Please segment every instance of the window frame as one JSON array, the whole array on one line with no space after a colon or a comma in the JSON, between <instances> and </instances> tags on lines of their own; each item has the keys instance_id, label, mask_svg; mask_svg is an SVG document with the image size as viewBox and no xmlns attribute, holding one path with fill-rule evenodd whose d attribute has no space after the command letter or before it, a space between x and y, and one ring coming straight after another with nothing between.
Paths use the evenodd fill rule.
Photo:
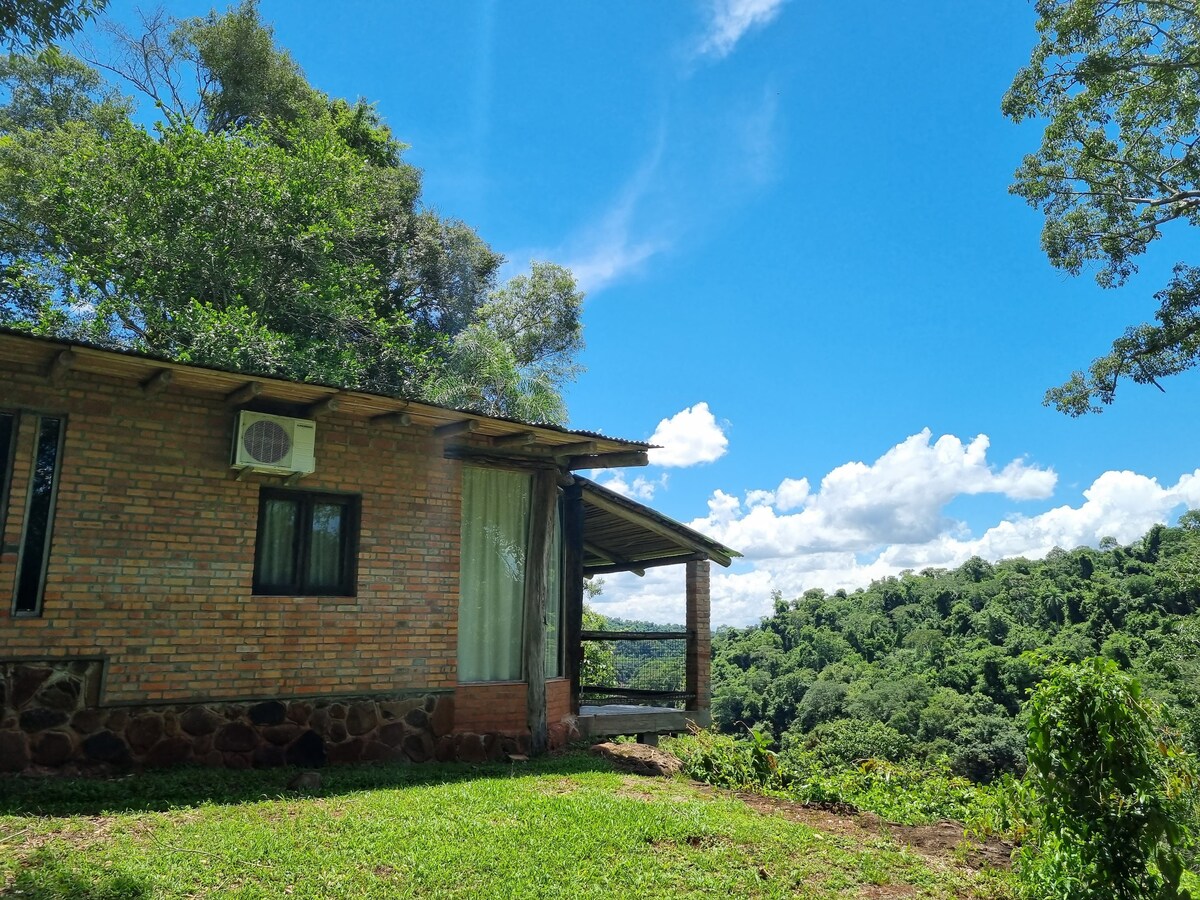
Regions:
<instances>
[{"instance_id":1,"label":"window frame","mask_svg":"<svg viewBox=\"0 0 1200 900\"><path fill-rule=\"evenodd\" d=\"M40 618L44 611L44 597L52 547L59 489L61 484L68 420L67 415L45 412L16 415L9 456L14 459L20 439L21 426L27 421L32 420L34 427L33 447L20 534L10 610L12 618ZM47 511L39 572L33 606L23 609L18 607L21 597L22 577L29 549L28 545L30 520L34 505L37 476L38 452L41 440L43 422L49 418L59 423L51 485L47 501Z\"/></svg>"},{"instance_id":2,"label":"window frame","mask_svg":"<svg viewBox=\"0 0 1200 900\"><path fill-rule=\"evenodd\" d=\"M361 513L361 494L300 490L264 486L260 487L252 591L255 596L338 597L357 597L357 567ZM267 504L272 499L299 503L299 521L292 547L295 581L288 584L268 584L261 581L262 550ZM312 517L314 507L320 503L335 504L343 507L345 519L339 547L341 568L339 582L336 587L315 587L308 583L308 565L313 533Z\"/></svg>"},{"instance_id":3,"label":"window frame","mask_svg":"<svg viewBox=\"0 0 1200 900\"><path fill-rule=\"evenodd\" d=\"M0 407L0 417L8 417L11 421L7 448L0 447L0 544L3 544L12 486L19 433L20 414L19 410Z\"/></svg>"}]
</instances>

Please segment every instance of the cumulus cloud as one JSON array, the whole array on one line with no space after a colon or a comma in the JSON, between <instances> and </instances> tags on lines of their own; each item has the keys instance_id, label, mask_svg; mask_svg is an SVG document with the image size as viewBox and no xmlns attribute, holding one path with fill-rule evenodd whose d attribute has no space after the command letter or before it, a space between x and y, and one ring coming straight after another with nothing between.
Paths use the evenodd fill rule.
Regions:
<instances>
[{"instance_id":1,"label":"cumulus cloud","mask_svg":"<svg viewBox=\"0 0 1200 900\"><path fill-rule=\"evenodd\" d=\"M650 462L655 465L667 467L686 467L715 461L725 454L728 444L728 438L704 401L660 421L649 442L662 448L650 451Z\"/></svg>"},{"instance_id":2,"label":"cumulus cloud","mask_svg":"<svg viewBox=\"0 0 1200 900\"><path fill-rule=\"evenodd\" d=\"M668 473L663 473L657 478L652 478L642 475L637 475L631 481L623 471L617 470L605 470L606 474L601 476L597 483L623 496L640 501L651 501L659 488L666 488L668 483Z\"/></svg>"},{"instance_id":3,"label":"cumulus cloud","mask_svg":"<svg viewBox=\"0 0 1200 900\"><path fill-rule=\"evenodd\" d=\"M744 35L754 29L764 27L776 18L786 0L710 0L706 29L695 50L698 56L722 59L730 54Z\"/></svg>"},{"instance_id":4,"label":"cumulus cloud","mask_svg":"<svg viewBox=\"0 0 1200 900\"><path fill-rule=\"evenodd\" d=\"M858 553L889 543L915 544L931 541L949 529L942 509L957 496L987 493L999 494L1014 500L1044 499L1052 495L1057 479L1055 472L1016 459L999 469L987 462L988 436L980 435L967 443L950 434L934 440L928 428L896 445L871 464L848 462L825 475L816 494L812 494L807 479L785 479L772 493L773 503L765 503L759 491L747 495L745 504L718 489L709 502L709 513L693 525L741 551L749 558L763 559L835 551Z\"/></svg>"},{"instance_id":5,"label":"cumulus cloud","mask_svg":"<svg viewBox=\"0 0 1200 900\"><path fill-rule=\"evenodd\" d=\"M714 623L745 625L770 612L772 590L792 598L812 587L852 589L907 569L958 566L974 555L991 560L1020 556L1039 559L1055 547L1096 546L1105 536L1129 544L1157 523L1168 522L1185 509L1200 507L1200 469L1183 475L1173 484L1160 484L1155 478L1129 471L1108 471L1099 475L1076 499L1029 515L1012 512L978 533L945 515L945 507L959 495L990 493L1025 502L1050 498L1057 480L1054 471L1019 459L998 467L987 460L988 440L983 434L966 443L951 435L934 440L926 430L901 442L872 463L850 462L829 472L814 492L806 479L786 479L774 489L757 488L738 495L717 489L709 499L707 514L690 525L748 555L728 570L715 567L711 577ZM682 621L684 599L682 567L649 570L643 579L628 575L611 576L597 607L609 614L667 622Z\"/></svg>"}]
</instances>

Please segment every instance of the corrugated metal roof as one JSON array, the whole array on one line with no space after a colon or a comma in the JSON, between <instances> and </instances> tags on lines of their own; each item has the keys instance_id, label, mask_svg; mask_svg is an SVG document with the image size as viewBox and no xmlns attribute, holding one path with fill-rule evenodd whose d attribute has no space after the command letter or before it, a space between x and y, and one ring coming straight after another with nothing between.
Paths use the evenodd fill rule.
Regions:
<instances>
[{"instance_id":1,"label":"corrugated metal roof","mask_svg":"<svg viewBox=\"0 0 1200 900\"><path fill-rule=\"evenodd\" d=\"M140 364L139 369L157 363L176 371L192 372L201 377L205 372L215 377L206 380L215 389L232 377L239 382L250 380L280 387L279 398L298 402L311 401L335 394L355 400L369 413L371 406L376 406L375 413L380 414L401 410L426 413L439 420L467 417L478 420L535 429L568 437L590 439L620 446L609 448L642 452L656 446L648 443L609 436L597 431L569 428L551 423L525 421L510 417L492 415L467 408L443 406L400 394L390 394L346 388L337 385L312 381L297 381L259 372L177 362L166 357L118 347L106 346L88 341L40 336L0 326L0 340L10 345L14 342L44 347L48 354L65 350L83 350L99 359L107 357L114 361L123 359ZM520 429L505 428L500 430L510 432ZM371 398L381 402L372 405Z\"/></svg>"}]
</instances>

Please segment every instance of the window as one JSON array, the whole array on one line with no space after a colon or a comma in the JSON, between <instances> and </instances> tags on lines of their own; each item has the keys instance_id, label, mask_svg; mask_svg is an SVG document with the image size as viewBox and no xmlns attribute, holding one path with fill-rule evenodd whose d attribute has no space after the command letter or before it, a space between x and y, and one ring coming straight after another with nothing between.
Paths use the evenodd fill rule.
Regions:
<instances>
[{"instance_id":1,"label":"window","mask_svg":"<svg viewBox=\"0 0 1200 900\"><path fill-rule=\"evenodd\" d=\"M64 428L62 418L39 416L36 420L37 442L26 509L25 522L19 550L17 583L13 609L15 615L35 616L40 614L51 539ZM12 443L11 421L8 426L8 442Z\"/></svg>"},{"instance_id":2,"label":"window","mask_svg":"<svg viewBox=\"0 0 1200 900\"><path fill-rule=\"evenodd\" d=\"M269 489L263 488L260 494L254 585L255 594L305 596L353 596L355 592L355 562L357 543L359 500L356 496Z\"/></svg>"}]
</instances>

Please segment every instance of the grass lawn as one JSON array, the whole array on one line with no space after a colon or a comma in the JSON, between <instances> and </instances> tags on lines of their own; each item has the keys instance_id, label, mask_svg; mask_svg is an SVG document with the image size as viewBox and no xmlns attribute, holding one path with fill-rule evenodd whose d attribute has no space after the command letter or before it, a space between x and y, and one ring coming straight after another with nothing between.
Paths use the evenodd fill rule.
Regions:
<instances>
[{"instance_id":1,"label":"grass lawn","mask_svg":"<svg viewBox=\"0 0 1200 900\"><path fill-rule=\"evenodd\" d=\"M477 767L457 765L343 767L323 770L323 786L314 797L298 798L284 788L293 771L233 772L195 769L103 781L0 779L0 896L28 898L351 898L444 897L501 898L649 896L670 897L1007 898L1007 874L974 872L952 857L922 857L884 836L823 831L680 780L649 779L617 773L599 759L578 752L531 763Z\"/></svg>"}]
</instances>

